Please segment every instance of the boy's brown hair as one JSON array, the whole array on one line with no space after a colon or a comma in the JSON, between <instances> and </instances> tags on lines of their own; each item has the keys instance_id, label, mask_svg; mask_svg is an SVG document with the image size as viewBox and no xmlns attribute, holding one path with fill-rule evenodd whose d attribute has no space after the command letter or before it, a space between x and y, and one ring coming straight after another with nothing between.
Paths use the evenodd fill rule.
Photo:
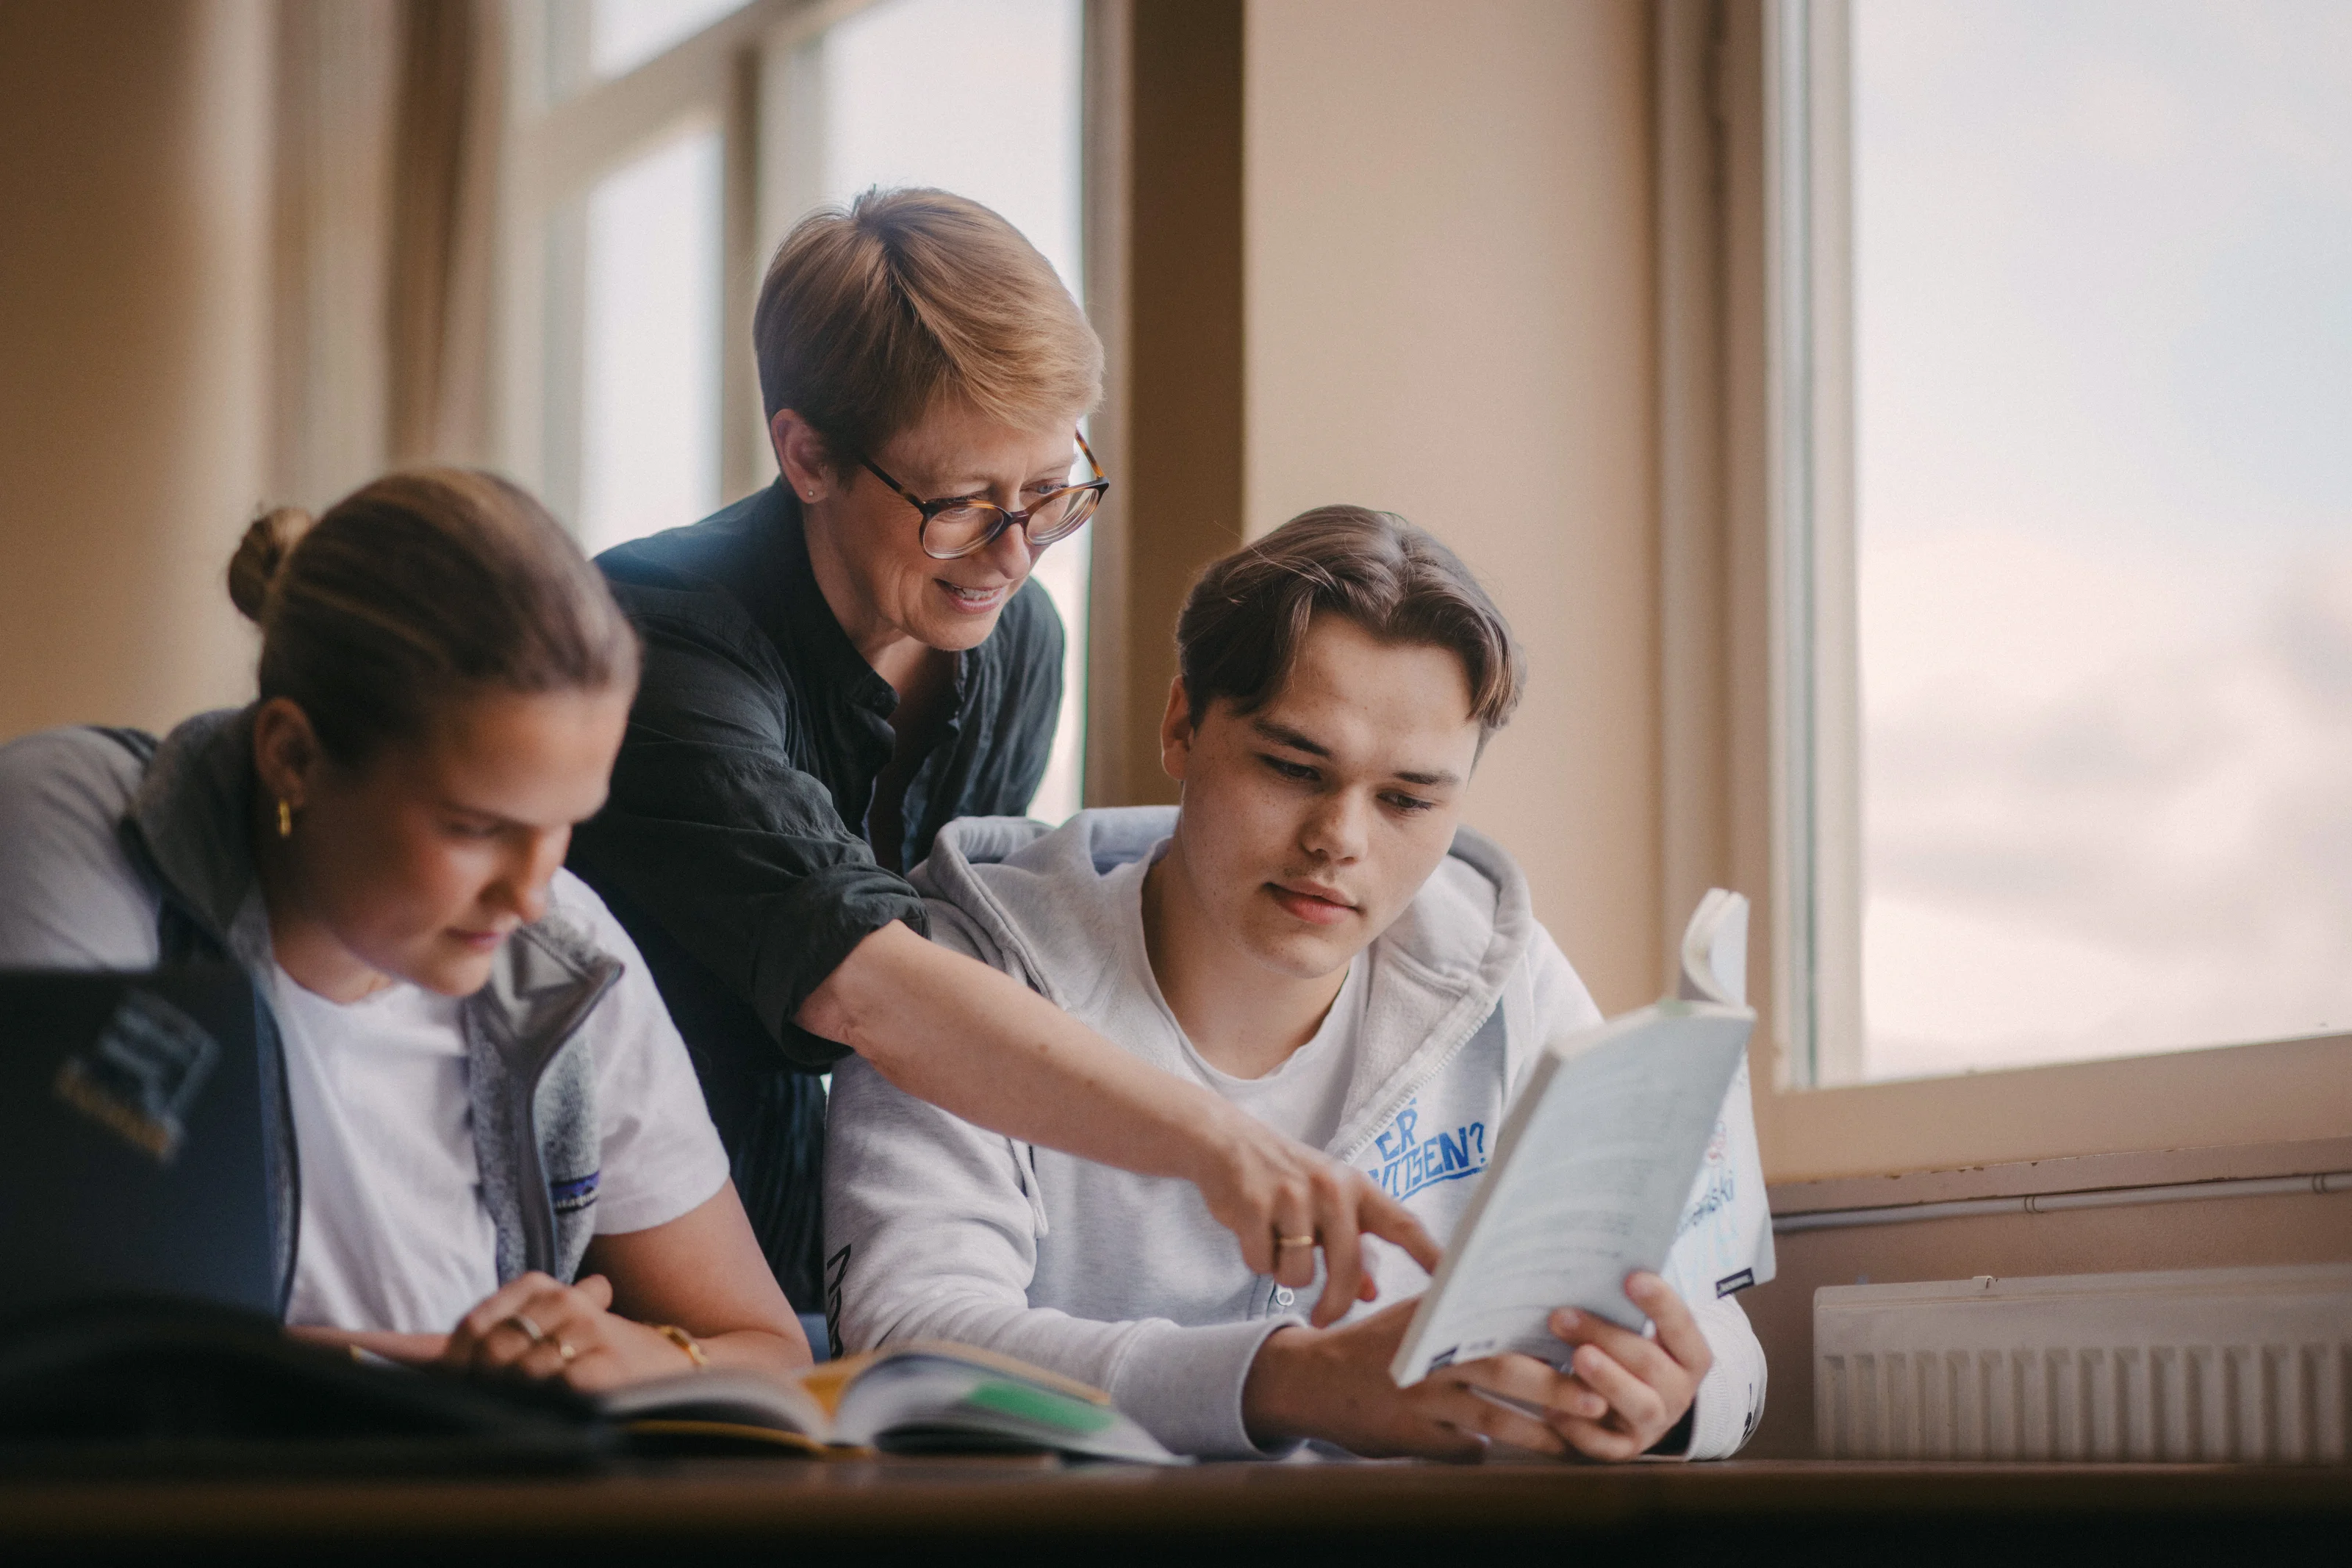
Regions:
<instances>
[{"instance_id":1,"label":"boy's brown hair","mask_svg":"<svg viewBox=\"0 0 2352 1568\"><path fill-rule=\"evenodd\" d=\"M1262 538L1210 564L1190 592L1177 623L1179 665L1192 720L1197 725L1212 700L1226 698L1243 714L1257 711L1281 690L1314 616L1326 612L1342 615L1378 640L1439 646L1462 660L1482 741L1507 723L1524 687L1524 664L1504 617L1461 559L1433 536L1394 514L1338 504L1303 512Z\"/></svg>"},{"instance_id":2,"label":"boy's brown hair","mask_svg":"<svg viewBox=\"0 0 2352 1568\"><path fill-rule=\"evenodd\" d=\"M1047 420L1076 419L1093 408L1101 395L1104 350L1076 300L1042 255L1003 216L967 198L931 189L874 190L805 217L788 234L767 271L755 311L752 331L766 417L793 408L816 431L835 462L854 464L923 418L942 395L960 396L986 416L1019 429L1037 429Z\"/></svg>"}]
</instances>

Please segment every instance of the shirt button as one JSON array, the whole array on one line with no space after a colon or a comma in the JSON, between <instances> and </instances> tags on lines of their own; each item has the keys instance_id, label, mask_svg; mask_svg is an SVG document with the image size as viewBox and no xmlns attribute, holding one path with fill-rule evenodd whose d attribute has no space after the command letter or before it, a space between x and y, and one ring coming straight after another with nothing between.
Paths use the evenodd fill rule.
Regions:
<instances>
[{"instance_id":1,"label":"shirt button","mask_svg":"<svg viewBox=\"0 0 2352 1568\"><path fill-rule=\"evenodd\" d=\"M1273 1301L1277 1307L1286 1309L1293 1305L1296 1299L1295 1292L1288 1287L1278 1287L1274 1293Z\"/></svg>"}]
</instances>

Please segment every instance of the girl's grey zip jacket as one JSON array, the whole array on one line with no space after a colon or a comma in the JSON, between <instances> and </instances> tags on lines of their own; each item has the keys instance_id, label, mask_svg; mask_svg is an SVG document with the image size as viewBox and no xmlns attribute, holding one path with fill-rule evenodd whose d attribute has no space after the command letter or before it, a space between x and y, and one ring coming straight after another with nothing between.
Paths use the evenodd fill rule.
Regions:
<instances>
[{"instance_id":1,"label":"girl's grey zip jacket","mask_svg":"<svg viewBox=\"0 0 2352 1568\"><path fill-rule=\"evenodd\" d=\"M140 731L73 728L36 733L0 748L0 965L129 970L179 964L236 964L254 981L281 1309L292 1284L300 1210L299 1158L276 1019L268 1003L272 958L268 921L247 844L253 813L251 710L224 710L190 717L160 741ZM623 965L558 915L519 928L500 947L488 983L463 1005L474 1134L484 1202L494 1220L499 1280L534 1270L571 1281L593 1232L602 1151L593 1055L580 1030L619 977Z\"/></svg>"},{"instance_id":2,"label":"girl's grey zip jacket","mask_svg":"<svg viewBox=\"0 0 2352 1568\"><path fill-rule=\"evenodd\" d=\"M1205 1456L1255 1455L1242 1419L1242 1389L1259 1344L1279 1326L1305 1321L1315 1289L1295 1293L1252 1271L1190 1183L1129 1174L980 1130L895 1089L861 1060L851 1059L834 1076L826 1160L826 1305L838 1347L853 1351L921 1337L986 1345L1099 1386L1172 1450ZM1403 1202L1443 1244L1462 1215L1515 1084L1547 1040L1601 1021L1588 991L1533 915L1524 876L1493 841L1463 828L1447 857L1393 925L1356 962L1371 964L1364 1023L1330 1155L1362 1170ZM1021 819L966 819L945 829L912 880L929 900L933 938L1013 976L1138 1056L1184 1079L1200 1077L1150 975L1139 915L1142 872L1174 826L1173 807L1084 810L1057 831ZM1738 1449L1760 1416L1765 1382L1762 1353L1736 1300L1691 1302L1716 1355L1689 1425L1688 1458L1721 1458ZM1418 1293L1427 1278L1402 1252L1367 1239L1381 1298L1358 1314Z\"/></svg>"}]
</instances>

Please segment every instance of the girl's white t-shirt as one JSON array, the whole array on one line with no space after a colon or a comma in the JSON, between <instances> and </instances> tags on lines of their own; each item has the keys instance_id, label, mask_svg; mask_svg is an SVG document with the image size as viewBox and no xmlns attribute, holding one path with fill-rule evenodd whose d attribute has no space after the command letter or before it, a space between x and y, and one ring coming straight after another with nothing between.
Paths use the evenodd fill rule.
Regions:
<instances>
[{"instance_id":1,"label":"girl's white t-shirt","mask_svg":"<svg viewBox=\"0 0 2352 1568\"><path fill-rule=\"evenodd\" d=\"M310 994L273 964L270 991L281 1034L300 1165L300 1221L289 1323L410 1333L444 1333L497 1287L495 1226L483 1202L471 1124L467 1051L458 1019L462 1002L403 982L349 1005ZM729 1176L728 1158L708 1114L689 1058L636 948L593 893L566 871L551 886L551 908L625 965L623 975L581 1028L593 1057L602 1141L595 1233L602 1236L646 1229L678 1218L711 1197Z\"/></svg>"}]
</instances>

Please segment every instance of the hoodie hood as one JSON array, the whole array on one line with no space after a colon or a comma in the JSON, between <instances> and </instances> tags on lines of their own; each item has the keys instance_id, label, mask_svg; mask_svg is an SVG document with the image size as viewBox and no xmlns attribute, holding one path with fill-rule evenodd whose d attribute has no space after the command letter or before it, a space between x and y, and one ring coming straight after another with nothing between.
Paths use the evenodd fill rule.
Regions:
<instances>
[{"instance_id":1,"label":"hoodie hood","mask_svg":"<svg viewBox=\"0 0 2352 1568\"><path fill-rule=\"evenodd\" d=\"M254 790L251 739L253 709L213 710L178 725L156 747L127 814L127 831L159 874L161 891L200 932L256 976L266 975L272 956L267 914L247 845Z\"/></svg>"},{"instance_id":2,"label":"hoodie hood","mask_svg":"<svg viewBox=\"0 0 2352 1568\"><path fill-rule=\"evenodd\" d=\"M1056 830L1023 818L967 818L945 828L911 879L926 897L957 916L984 959L1014 974L1064 1009L1084 1016L1105 988L1126 983L1121 933L1129 915L1108 877L1118 868L1150 859L1175 829L1175 807L1134 807L1082 810ZM1337 1134L1328 1152L1351 1161L1390 1120L1493 1016L1537 929L1525 877L1501 848L1475 831L1459 827L1447 856L1394 922L1366 950L1374 956L1366 1020Z\"/></svg>"}]
</instances>

